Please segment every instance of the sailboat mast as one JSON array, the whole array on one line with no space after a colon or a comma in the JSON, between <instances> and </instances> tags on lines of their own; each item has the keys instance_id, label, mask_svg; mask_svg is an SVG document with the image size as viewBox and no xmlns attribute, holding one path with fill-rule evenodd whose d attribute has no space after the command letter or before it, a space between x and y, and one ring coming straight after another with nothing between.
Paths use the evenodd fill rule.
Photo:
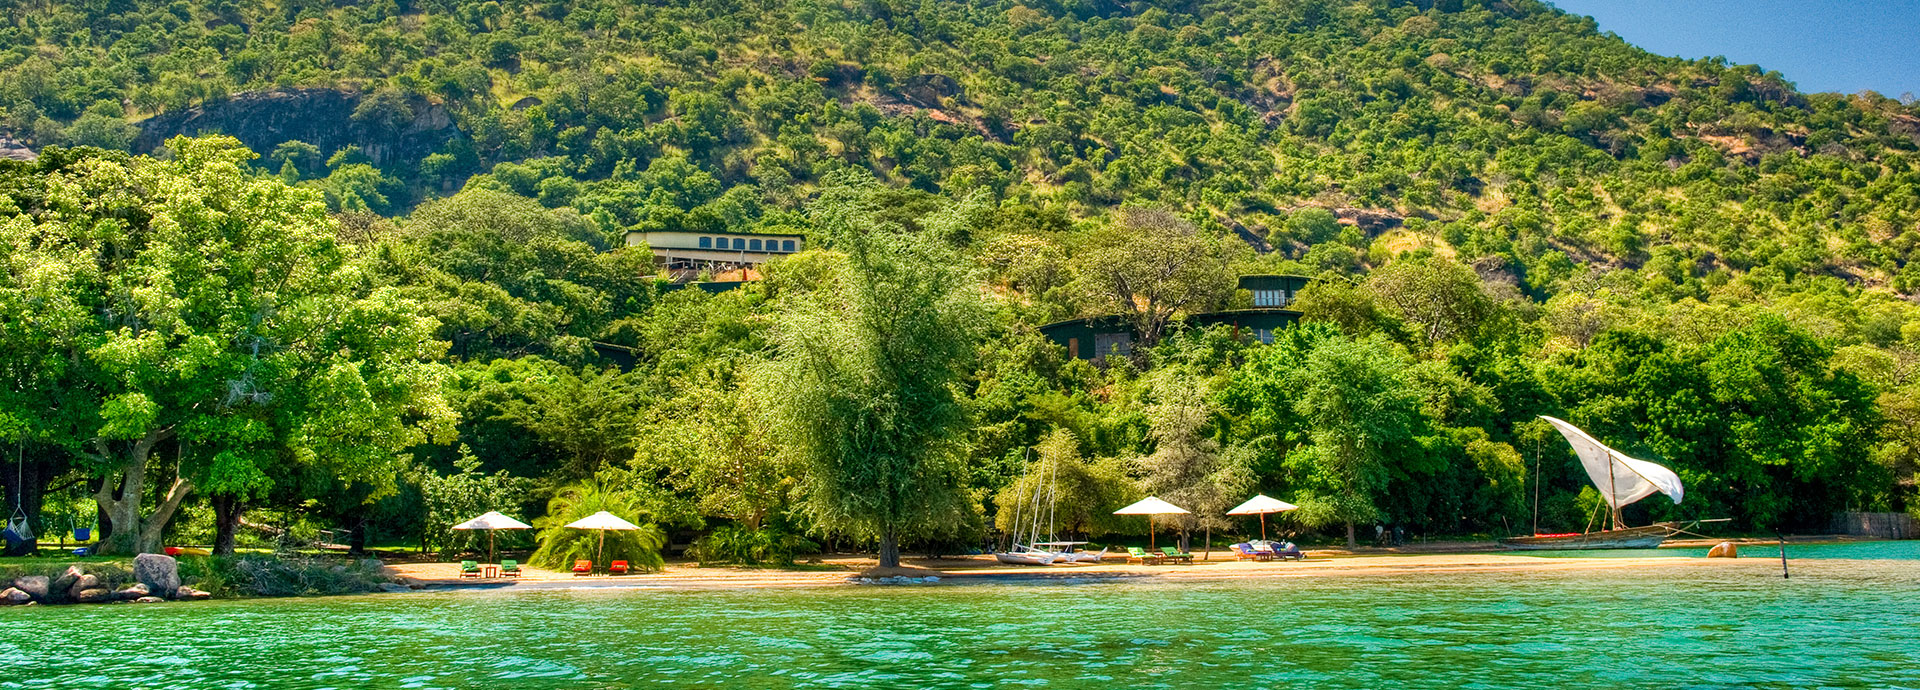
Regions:
<instances>
[{"instance_id":1,"label":"sailboat mast","mask_svg":"<svg viewBox=\"0 0 1920 690\"><path fill-rule=\"evenodd\" d=\"M1048 484L1049 506L1049 541L1058 541L1057 528L1057 471L1058 457L1049 462L1049 477Z\"/></svg>"},{"instance_id":2,"label":"sailboat mast","mask_svg":"<svg viewBox=\"0 0 1920 690\"><path fill-rule=\"evenodd\" d=\"M1608 460L1609 485L1608 490L1609 494L1606 501L1611 510L1612 530L1623 529L1624 525L1620 515L1620 509L1617 504L1618 496L1615 486L1615 473L1614 468L1615 460L1609 455Z\"/></svg>"},{"instance_id":3,"label":"sailboat mast","mask_svg":"<svg viewBox=\"0 0 1920 690\"><path fill-rule=\"evenodd\" d=\"M1535 469L1535 480L1533 488L1533 503L1532 526L1530 534L1539 535L1538 523L1541 468L1541 456L1542 440L1536 436Z\"/></svg>"}]
</instances>

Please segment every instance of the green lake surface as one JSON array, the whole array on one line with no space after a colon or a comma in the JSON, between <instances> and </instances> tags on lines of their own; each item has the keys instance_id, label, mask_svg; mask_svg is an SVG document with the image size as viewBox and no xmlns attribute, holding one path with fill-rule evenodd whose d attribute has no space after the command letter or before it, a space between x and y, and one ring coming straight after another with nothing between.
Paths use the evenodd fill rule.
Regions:
<instances>
[{"instance_id":1,"label":"green lake surface","mask_svg":"<svg viewBox=\"0 0 1920 690\"><path fill-rule=\"evenodd\" d=\"M448 592L139 606L33 607L0 611L0 688L917 688L1256 688L1582 688L1920 688L1920 542L1790 548L1792 579L1761 563L1575 571L1399 574L1192 582L1143 579L1050 583L733 590L570 589Z\"/></svg>"}]
</instances>

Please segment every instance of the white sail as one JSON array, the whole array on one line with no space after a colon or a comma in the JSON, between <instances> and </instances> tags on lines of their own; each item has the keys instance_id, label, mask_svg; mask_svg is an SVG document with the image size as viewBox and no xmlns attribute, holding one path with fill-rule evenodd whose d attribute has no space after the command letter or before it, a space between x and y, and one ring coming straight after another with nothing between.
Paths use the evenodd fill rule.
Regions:
<instances>
[{"instance_id":1,"label":"white sail","mask_svg":"<svg viewBox=\"0 0 1920 690\"><path fill-rule=\"evenodd\" d=\"M1657 492L1667 494L1677 505L1683 499L1683 488L1679 477L1669 469L1653 463L1629 457L1601 443L1578 428L1560 419L1543 415L1542 418L1554 425L1574 448L1591 480L1612 509L1633 503Z\"/></svg>"}]
</instances>

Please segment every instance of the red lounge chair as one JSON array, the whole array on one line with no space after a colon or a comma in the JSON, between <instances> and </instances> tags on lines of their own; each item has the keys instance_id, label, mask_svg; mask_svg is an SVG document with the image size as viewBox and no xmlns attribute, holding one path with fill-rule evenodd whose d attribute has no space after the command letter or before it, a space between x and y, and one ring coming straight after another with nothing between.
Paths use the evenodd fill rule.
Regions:
<instances>
[{"instance_id":1,"label":"red lounge chair","mask_svg":"<svg viewBox=\"0 0 1920 690\"><path fill-rule=\"evenodd\" d=\"M587 560L576 560L571 570L575 576L583 576L590 575L593 570L593 565L591 561Z\"/></svg>"},{"instance_id":2,"label":"red lounge chair","mask_svg":"<svg viewBox=\"0 0 1920 690\"><path fill-rule=\"evenodd\" d=\"M629 573L629 562L622 560L616 560L611 563L609 570L610 574L615 575L624 575Z\"/></svg>"}]
</instances>

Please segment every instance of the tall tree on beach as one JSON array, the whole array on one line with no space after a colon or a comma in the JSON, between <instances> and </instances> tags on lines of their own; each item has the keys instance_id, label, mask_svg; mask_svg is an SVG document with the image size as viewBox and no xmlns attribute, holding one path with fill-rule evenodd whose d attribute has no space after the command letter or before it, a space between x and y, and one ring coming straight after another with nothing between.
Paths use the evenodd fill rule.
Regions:
<instances>
[{"instance_id":1,"label":"tall tree on beach","mask_svg":"<svg viewBox=\"0 0 1920 690\"><path fill-rule=\"evenodd\" d=\"M320 197L245 168L252 154L231 138L173 139L168 159L96 157L43 173L44 193L0 225L0 292L60 297L19 300L30 309L23 319L44 325L65 366L60 386L87 394L63 398L64 418L81 420L70 450L100 480L95 498L112 532L106 551L143 552L156 550L162 531L189 492L236 496L262 493L287 462L316 467L341 478L391 485L394 454L434 437L450 438L452 413L440 397L441 366L430 363L445 347L431 338L434 324L390 292L373 288L347 249L338 244Z\"/></svg>"},{"instance_id":2,"label":"tall tree on beach","mask_svg":"<svg viewBox=\"0 0 1920 690\"><path fill-rule=\"evenodd\" d=\"M882 222L872 180L841 180L810 209L816 229L845 257L847 268L828 286L812 293L791 295L775 336L778 355L759 370L759 390L767 393L766 405L782 430L787 449L806 470L807 507L820 525L878 538L880 567L898 567L900 542L943 521L958 520L969 503L962 489L964 431L970 419L957 389L975 353L984 321L979 283L940 239Z\"/></svg>"}]
</instances>

